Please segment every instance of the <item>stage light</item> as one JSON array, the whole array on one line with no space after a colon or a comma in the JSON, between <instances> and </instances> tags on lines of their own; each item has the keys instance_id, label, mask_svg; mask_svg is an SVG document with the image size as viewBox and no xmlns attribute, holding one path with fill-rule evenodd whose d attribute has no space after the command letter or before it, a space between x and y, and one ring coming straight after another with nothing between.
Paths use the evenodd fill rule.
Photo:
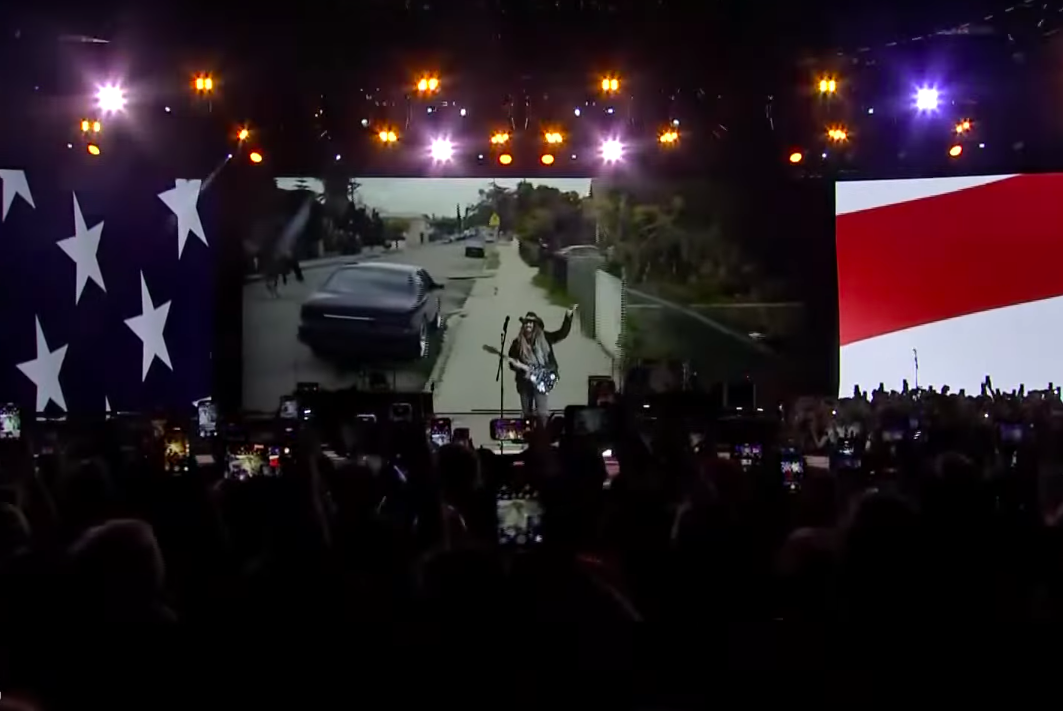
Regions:
<instances>
[{"instance_id":1,"label":"stage light","mask_svg":"<svg viewBox=\"0 0 1063 711\"><path fill-rule=\"evenodd\" d=\"M955 125L955 132L958 134L968 133L971 129L971 120L963 120Z\"/></svg>"},{"instance_id":2,"label":"stage light","mask_svg":"<svg viewBox=\"0 0 1063 711\"><path fill-rule=\"evenodd\" d=\"M829 128L827 134L829 139L835 142L843 142L848 140L848 135L847 130L840 128Z\"/></svg>"},{"instance_id":3,"label":"stage light","mask_svg":"<svg viewBox=\"0 0 1063 711\"><path fill-rule=\"evenodd\" d=\"M397 135L394 131L386 130L382 130L378 132L377 137L380 142L386 144L393 143L397 142Z\"/></svg>"},{"instance_id":4,"label":"stage light","mask_svg":"<svg viewBox=\"0 0 1063 711\"><path fill-rule=\"evenodd\" d=\"M837 90L837 82L833 79L824 78L819 81L818 89L821 94L834 94Z\"/></svg>"},{"instance_id":5,"label":"stage light","mask_svg":"<svg viewBox=\"0 0 1063 711\"><path fill-rule=\"evenodd\" d=\"M610 93L616 93L619 89L619 80L616 78L606 77L601 80L601 88L603 92Z\"/></svg>"},{"instance_id":6,"label":"stage light","mask_svg":"<svg viewBox=\"0 0 1063 711\"><path fill-rule=\"evenodd\" d=\"M237 139L242 142L247 140L250 134L249 129L245 128L240 128L237 134Z\"/></svg>"},{"instance_id":7,"label":"stage light","mask_svg":"<svg viewBox=\"0 0 1063 711\"><path fill-rule=\"evenodd\" d=\"M193 84L196 91L200 93L209 93L213 91L214 87L213 79L208 75L202 75L196 77Z\"/></svg>"},{"instance_id":8,"label":"stage light","mask_svg":"<svg viewBox=\"0 0 1063 711\"><path fill-rule=\"evenodd\" d=\"M98 121L91 121L82 119L80 126L82 133L89 133L87 132L99 133L102 129L102 124Z\"/></svg>"},{"instance_id":9,"label":"stage light","mask_svg":"<svg viewBox=\"0 0 1063 711\"><path fill-rule=\"evenodd\" d=\"M679 135L677 131L669 130L670 131L665 131L660 134L658 139L660 143L668 145L676 143L678 141Z\"/></svg>"},{"instance_id":10,"label":"stage light","mask_svg":"<svg viewBox=\"0 0 1063 711\"><path fill-rule=\"evenodd\" d=\"M101 122L97 121L93 121L91 127L92 133L99 133L102 129Z\"/></svg>"},{"instance_id":11,"label":"stage light","mask_svg":"<svg viewBox=\"0 0 1063 711\"><path fill-rule=\"evenodd\" d=\"M952 146L949 150L949 157L956 158L962 155L963 151L963 147L957 144Z\"/></svg>"},{"instance_id":12,"label":"stage light","mask_svg":"<svg viewBox=\"0 0 1063 711\"><path fill-rule=\"evenodd\" d=\"M623 158L624 150L623 144L618 139L608 139L602 142L600 153L605 162L614 163L619 161Z\"/></svg>"},{"instance_id":13,"label":"stage light","mask_svg":"<svg viewBox=\"0 0 1063 711\"><path fill-rule=\"evenodd\" d=\"M543 154L540 159L541 163L547 166L552 165L555 161L555 157L551 154Z\"/></svg>"},{"instance_id":14,"label":"stage light","mask_svg":"<svg viewBox=\"0 0 1063 711\"><path fill-rule=\"evenodd\" d=\"M497 145L502 145L508 142L510 138L509 134L504 132L500 132L493 134L490 140L492 144Z\"/></svg>"},{"instance_id":15,"label":"stage light","mask_svg":"<svg viewBox=\"0 0 1063 711\"><path fill-rule=\"evenodd\" d=\"M93 143L87 144L87 151L90 155L95 156L99 156L101 153L99 146Z\"/></svg>"},{"instance_id":16,"label":"stage light","mask_svg":"<svg viewBox=\"0 0 1063 711\"><path fill-rule=\"evenodd\" d=\"M432 141L430 148L430 155L433 160L437 162L446 162L452 159L454 151L453 143L449 140L445 139L437 139Z\"/></svg>"},{"instance_id":17,"label":"stage light","mask_svg":"<svg viewBox=\"0 0 1063 711\"><path fill-rule=\"evenodd\" d=\"M562 133L557 132L548 132L544 134L545 141L550 144L560 144L564 141Z\"/></svg>"},{"instance_id":18,"label":"stage light","mask_svg":"<svg viewBox=\"0 0 1063 711\"><path fill-rule=\"evenodd\" d=\"M259 164L263 162L263 156L260 152L256 151L252 151L249 155L250 161L255 164Z\"/></svg>"},{"instance_id":19,"label":"stage light","mask_svg":"<svg viewBox=\"0 0 1063 711\"><path fill-rule=\"evenodd\" d=\"M938 89L929 87L924 87L917 90L915 98L915 108L919 111L929 112L938 110L940 97Z\"/></svg>"},{"instance_id":20,"label":"stage light","mask_svg":"<svg viewBox=\"0 0 1063 711\"><path fill-rule=\"evenodd\" d=\"M509 154L501 154L498 160L501 165L510 165L513 160L512 156Z\"/></svg>"},{"instance_id":21,"label":"stage light","mask_svg":"<svg viewBox=\"0 0 1063 711\"><path fill-rule=\"evenodd\" d=\"M803 159L803 155L800 151L795 151L790 154L789 159L790 164L796 164L800 163Z\"/></svg>"},{"instance_id":22,"label":"stage light","mask_svg":"<svg viewBox=\"0 0 1063 711\"><path fill-rule=\"evenodd\" d=\"M124 110L127 102L124 90L119 85L105 85L98 88L96 96L99 109L106 113L115 113Z\"/></svg>"},{"instance_id":23,"label":"stage light","mask_svg":"<svg viewBox=\"0 0 1063 711\"><path fill-rule=\"evenodd\" d=\"M439 78L426 76L419 79L416 85L416 88L419 93L433 93L438 91L440 87Z\"/></svg>"}]
</instances>

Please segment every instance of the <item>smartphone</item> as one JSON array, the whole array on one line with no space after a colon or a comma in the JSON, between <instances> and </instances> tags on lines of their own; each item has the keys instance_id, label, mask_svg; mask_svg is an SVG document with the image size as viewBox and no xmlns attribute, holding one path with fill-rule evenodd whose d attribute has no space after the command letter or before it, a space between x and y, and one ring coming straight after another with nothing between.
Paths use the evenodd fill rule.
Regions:
<instances>
[{"instance_id":1,"label":"smartphone","mask_svg":"<svg viewBox=\"0 0 1063 711\"><path fill-rule=\"evenodd\" d=\"M413 406L409 403L393 403L390 408L390 420L397 422L412 422L413 418Z\"/></svg>"},{"instance_id":2,"label":"smartphone","mask_svg":"<svg viewBox=\"0 0 1063 711\"><path fill-rule=\"evenodd\" d=\"M762 445L758 444L743 444L735 446L732 458L738 460L743 469L747 469L760 462L762 458L763 450Z\"/></svg>"},{"instance_id":3,"label":"smartphone","mask_svg":"<svg viewBox=\"0 0 1063 711\"><path fill-rule=\"evenodd\" d=\"M281 458L285 453L284 448L276 446L269 446L262 444L233 444L227 448L226 477L240 481L261 476L278 476L281 472Z\"/></svg>"},{"instance_id":4,"label":"smartphone","mask_svg":"<svg viewBox=\"0 0 1063 711\"><path fill-rule=\"evenodd\" d=\"M570 434L578 436L592 436L608 434L611 429L611 411L601 407L570 406L565 408L566 428Z\"/></svg>"},{"instance_id":5,"label":"smartphone","mask_svg":"<svg viewBox=\"0 0 1063 711\"><path fill-rule=\"evenodd\" d=\"M805 464L803 456L794 450L790 449L784 449L781 453L780 460L784 486L791 491L799 489L804 478L805 470Z\"/></svg>"},{"instance_id":6,"label":"smartphone","mask_svg":"<svg viewBox=\"0 0 1063 711\"><path fill-rule=\"evenodd\" d=\"M190 441L187 433L178 428L172 428L164 434L164 466L167 472L174 473L179 473L188 471L191 453Z\"/></svg>"},{"instance_id":7,"label":"smartphone","mask_svg":"<svg viewBox=\"0 0 1063 711\"><path fill-rule=\"evenodd\" d=\"M602 457L607 477L605 484L605 488L609 488L613 480L619 475L620 471L619 463L614 454L612 449L604 449L602 452Z\"/></svg>"},{"instance_id":8,"label":"smartphone","mask_svg":"<svg viewBox=\"0 0 1063 711\"><path fill-rule=\"evenodd\" d=\"M371 413L364 413L356 415L355 421L361 423L366 423L375 424L377 421L376 415Z\"/></svg>"},{"instance_id":9,"label":"smartphone","mask_svg":"<svg viewBox=\"0 0 1063 711\"><path fill-rule=\"evenodd\" d=\"M510 546L526 546L542 543L542 526L543 510L537 493L529 487L514 489L504 486L499 489L496 498L496 508L499 544Z\"/></svg>"},{"instance_id":10,"label":"smartphone","mask_svg":"<svg viewBox=\"0 0 1063 711\"><path fill-rule=\"evenodd\" d=\"M217 414L216 405L212 402L209 401L205 402L200 402L197 407L197 420L199 435L204 438L213 436L216 432L217 426Z\"/></svg>"},{"instance_id":11,"label":"smartphone","mask_svg":"<svg viewBox=\"0 0 1063 711\"><path fill-rule=\"evenodd\" d=\"M494 418L490 424L490 436L492 440L506 442L523 442L527 431L527 421L520 418Z\"/></svg>"},{"instance_id":12,"label":"smartphone","mask_svg":"<svg viewBox=\"0 0 1063 711\"><path fill-rule=\"evenodd\" d=\"M1013 445L1021 444L1023 440L1023 428L1021 424L999 424L1000 438L1002 443Z\"/></svg>"},{"instance_id":13,"label":"smartphone","mask_svg":"<svg viewBox=\"0 0 1063 711\"><path fill-rule=\"evenodd\" d=\"M297 399L293 396L284 396L280 398L279 413L279 418L286 420L294 420L299 418L300 414Z\"/></svg>"},{"instance_id":14,"label":"smartphone","mask_svg":"<svg viewBox=\"0 0 1063 711\"><path fill-rule=\"evenodd\" d=\"M861 465L860 455L857 451L856 444L851 440L846 439L839 442L835 451L834 462L838 469L859 469Z\"/></svg>"},{"instance_id":15,"label":"smartphone","mask_svg":"<svg viewBox=\"0 0 1063 711\"><path fill-rule=\"evenodd\" d=\"M452 441L452 422L450 418L437 418L432 420L429 429L429 436L431 441L435 446L440 447L447 445Z\"/></svg>"},{"instance_id":16,"label":"smartphone","mask_svg":"<svg viewBox=\"0 0 1063 711\"><path fill-rule=\"evenodd\" d=\"M22 427L21 424L21 412L19 407L14 404L5 404L0 406L0 440L20 440Z\"/></svg>"}]
</instances>

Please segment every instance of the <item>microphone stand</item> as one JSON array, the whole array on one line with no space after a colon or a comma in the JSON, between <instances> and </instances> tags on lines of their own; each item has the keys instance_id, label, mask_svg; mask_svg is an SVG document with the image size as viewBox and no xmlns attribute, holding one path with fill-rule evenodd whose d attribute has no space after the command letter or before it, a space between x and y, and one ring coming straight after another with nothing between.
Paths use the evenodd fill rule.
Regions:
<instances>
[{"instance_id":1,"label":"microphone stand","mask_svg":"<svg viewBox=\"0 0 1063 711\"><path fill-rule=\"evenodd\" d=\"M508 314L504 320L503 327L500 336L499 355L496 373L496 380L499 384L499 418L504 420L504 383L501 378L503 373L503 365L505 361L506 345L510 317ZM504 446L504 442L499 442L499 453L502 453Z\"/></svg>"}]
</instances>

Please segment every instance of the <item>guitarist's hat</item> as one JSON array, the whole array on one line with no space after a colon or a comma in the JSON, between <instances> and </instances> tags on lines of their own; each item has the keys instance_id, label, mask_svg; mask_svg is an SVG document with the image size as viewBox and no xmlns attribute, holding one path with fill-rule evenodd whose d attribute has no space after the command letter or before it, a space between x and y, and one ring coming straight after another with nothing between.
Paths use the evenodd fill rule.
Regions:
<instances>
[{"instance_id":1,"label":"guitarist's hat","mask_svg":"<svg viewBox=\"0 0 1063 711\"><path fill-rule=\"evenodd\" d=\"M534 311L528 311L525 316L519 318L522 325L530 322L534 323L541 328L545 328L544 322Z\"/></svg>"}]
</instances>

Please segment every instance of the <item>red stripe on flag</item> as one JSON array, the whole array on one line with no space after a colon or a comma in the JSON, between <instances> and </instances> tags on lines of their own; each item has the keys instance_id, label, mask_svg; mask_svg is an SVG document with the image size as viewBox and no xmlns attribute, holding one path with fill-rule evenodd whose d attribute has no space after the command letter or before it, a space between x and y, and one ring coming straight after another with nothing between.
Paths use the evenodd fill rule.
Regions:
<instances>
[{"instance_id":1,"label":"red stripe on flag","mask_svg":"<svg viewBox=\"0 0 1063 711\"><path fill-rule=\"evenodd\" d=\"M836 217L840 337L841 345L932 322L986 310L1063 295L1063 174L1017 176L985 185Z\"/></svg>"}]
</instances>

